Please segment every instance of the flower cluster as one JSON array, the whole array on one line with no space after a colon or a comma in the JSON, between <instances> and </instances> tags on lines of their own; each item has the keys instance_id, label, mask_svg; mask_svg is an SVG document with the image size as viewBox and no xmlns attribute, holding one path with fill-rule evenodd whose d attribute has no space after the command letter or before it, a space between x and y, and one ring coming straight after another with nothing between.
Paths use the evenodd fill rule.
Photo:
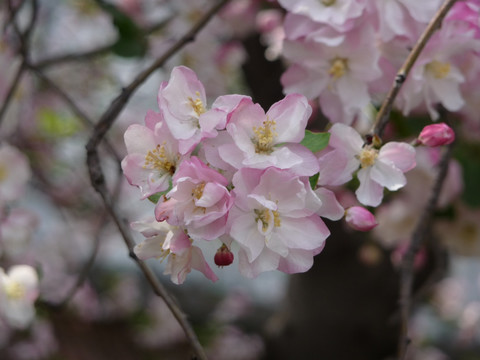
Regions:
<instances>
[{"instance_id":1,"label":"flower cluster","mask_svg":"<svg viewBox=\"0 0 480 360\"><path fill-rule=\"evenodd\" d=\"M421 34L441 4L440 0L418 2L406 0L332 0L328 1L298 0L279 0L280 5L288 11L284 23L285 38L282 52L291 65L281 78L286 93L299 92L310 98L318 98L322 110L331 121L351 124L355 121L362 123L368 120L368 105L382 98L392 84L396 72ZM440 104L449 111L478 109L478 97L472 95L472 91L479 78L478 59L480 25L478 21L479 1L466 1L456 3L439 31L435 33L420 55L397 98L396 105L405 115L418 108L427 109L433 121L439 117L435 105Z\"/></svg>"},{"instance_id":2,"label":"flower cluster","mask_svg":"<svg viewBox=\"0 0 480 360\"><path fill-rule=\"evenodd\" d=\"M217 241L223 254L237 247L240 273L252 278L264 271L278 269L287 273L307 271L313 265L313 256L320 252L329 233L319 215L338 221L344 214L333 193L325 188L312 189L309 178L319 172L319 162L313 152L301 144L311 109L306 98L298 94L291 94L275 104L266 112L249 97L238 95L220 96L208 107L204 87L192 70L182 66L174 68L169 81L161 84L158 95L159 113L149 112L146 116L145 125L131 125L124 134L128 153L121 165L130 184L139 187L143 197L158 198L155 210L155 220L134 223L134 228L143 233L147 239L136 247L136 255L143 259L151 257L168 258L166 271L175 283L182 283L192 268L200 271L211 280L217 279L204 257L201 249L202 243ZM219 265L228 265L233 259L233 255L219 255L217 257Z\"/></svg>"},{"instance_id":3,"label":"flower cluster","mask_svg":"<svg viewBox=\"0 0 480 360\"><path fill-rule=\"evenodd\" d=\"M128 154L121 163L129 184L139 187L143 197L156 201L155 218L134 223L132 227L148 238L134 249L140 259L153 258L168 259L166 270L174 283L181 284L193 267L215 282L217 277L204 258L202 248L206 242L217 242L219 248L214 260L218 266L230 265L234 258L232 251L238 249L239 270L245 276L254 277L262 272L277 269L286 273L306 272L313 264L313 257L323 249L325 240L330 234L321 217L339 221L345 214L334 193L326 187L344 184L356 173L360 181L357 198L363 205L376 206L382 202L384 186L393 192L406 184L404 173L415 166L415 151L410 144L390 142L379 148L365 143L357 132L347 125L335 124L328 134L309 134L309 138L320 135L330 139L330 146L306 143L305 128L312 111L306 98L298 94L289 94L266 112L247 95L221 95L208 107L204 86L191 69L181 66L173 69L169 80L161 84L158 95L159 112L148 111L144 125L132 124L124 134ZM356 207L347 212L347 222L358 230L368 231L375 226L375 220L369 212ZM368 225L364 225L366 213L370 214Z\"/></svg>"}]
</instances>

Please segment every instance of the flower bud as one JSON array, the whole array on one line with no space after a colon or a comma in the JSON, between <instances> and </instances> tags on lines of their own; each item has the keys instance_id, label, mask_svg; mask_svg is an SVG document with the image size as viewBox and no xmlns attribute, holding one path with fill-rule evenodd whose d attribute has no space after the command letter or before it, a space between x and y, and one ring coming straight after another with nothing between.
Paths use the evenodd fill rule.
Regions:
<instances>
[{"instance_id":1,"label":"flower bud","mask_svg":"<svg viewBox=\"0 0 480 360\"><path fill-rule=\"evenodd\" d=\"M443 123L429 125L424 127L420 134L418 138L418 142L423 145L432 147L450 144L454 141L455 137L455 133L447 124Z\"/></svg>"},{"instance_id":2,"label":"flower bud","mask_svg":"<svg viewBox=\"0 0 480 360\"><path fill-rule=\"evenodd\" d=\"M233 261L234 260L234 256L233 254L224 243L222 245L217 251L214 257L214 261L217 266L221 267L230 265Z\"/></svg>"},{"instance_id":3,"label":"flower bud","mask_svg":"<svg viewBox=\"0 0 480 360\"><path fill-rule=\"evenodd\" d=\"M355 230L362 231L368 231L372 229L378 225L375 218L373 214L366 209L362 207L358 206L354 206L347 209L345 213L345 219L348 225Z\"/></svg>"}]
</instances>

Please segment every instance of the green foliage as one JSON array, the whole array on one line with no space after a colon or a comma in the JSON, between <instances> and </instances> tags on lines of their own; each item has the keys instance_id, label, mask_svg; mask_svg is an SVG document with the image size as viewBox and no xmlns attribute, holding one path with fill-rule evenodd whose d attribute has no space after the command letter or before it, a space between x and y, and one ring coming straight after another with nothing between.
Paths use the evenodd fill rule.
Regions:
<instances>
[{"instance_id":1,"label":"green foliage","mask_svg":"<svg viewBox=\"0 0 480 360\"><path fill-rule=\"evenodd\" d=\"M463 201L468 205L472 207L480 207L480 145L476 143L457 142L454 154L455 158L459 161L462 166L463 173L464 189L462 197Z\"/></svg>"},{"instance_id":2,"label":"green foliage","mask_svg":"<svg viewBox=\"0 0 480 360\"><path fill-rule=\"evenodd\" d=\"M330 133L327 132L315 133L311 131L307 130L305 132L305 136L301 143L303 145L315 153L325 148L328 144L330 136Z\"/></svg>"},{"instance_id":3,"label":"green foliage","mask_svg":"<svg viewBox=\"0 0 480 360\"><path fill-rule=\"evenodd\" d=\"M64 114L60 113L48 108L45 108L38 111L38 125L40 130L43 134L48 136L57 138L64 137L68 137L73 135L82 128L81 124L77 118L73 116L68 116Z\"/></svg>"},{"instance_id":4,"label":"green foliage","mask_svg":"<svg viewBox=\"0 0 480 360\"><path fill-rule=\"evenodd\" d=\"M116 55L123 57L141 57L145 55L148 48L148 44L145 32L126 14L117 7L102 0L96 0L99 6L112 17L113 24L117 30L118 34L117 42L113 45L112 50Z\"/></svg>"},{"instance_id":5,"label":"green foliage","mask_svg":"<svg viewBox=\"0 0 480 360\"><path fill-rule=\"evenodd\" d=\"M319 177L319 173L318 173L314 175L309 178L309 180L312 190L315 190L316 186L318 182Z\"/></svg>"},{"instance_id":6,"label":"green foliage","mask_svg":"<svg viewBox=\"0 0 480 360\"><path fill-rule=\"evenodd\" d=\"M160 192L159 192L148 197L148 198L152 203L157 204L160 198L166 194L172 189L173 185L172 181L170 179L169 187L167 190Z\"/></svg>"}]
</instances>

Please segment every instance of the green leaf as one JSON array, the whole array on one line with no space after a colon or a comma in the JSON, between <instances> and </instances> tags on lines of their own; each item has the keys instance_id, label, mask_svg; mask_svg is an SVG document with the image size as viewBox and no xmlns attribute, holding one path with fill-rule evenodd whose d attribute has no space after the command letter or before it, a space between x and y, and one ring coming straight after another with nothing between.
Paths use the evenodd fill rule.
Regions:
<instances>
[{"instance_id":1,"label":"green leaf","mask_svg":"<svg viewBox=\"0 0 480 360\"><path fill-rule=\"evenodd\" d=\"M112 17L113 24L117 30L118 36L117 42L113 45L112 50L116 55L124 57L142 57L147 53L148 44L145 32L125 13L113 4L108 3L103 0L96 0L99 6Z\"/></svg>"},{"instance_id":2,"label":"green leaf","mask_svg":"<svg viewBox=\"0 0 480 360\"><path fill-rule=\"evenodd\" d=\"M319 173L318 173L314 175L309 178L309 180L312 190L315 190L316 186L318 182L319 177Z\"/></svg>"},{"instance_id":3,"label":"green leaf","mask_svg":"<svg viewBox=\"0 0 480 360\"><path fill-rule=\"evenodd\" d=\"M160 192L159 192L148 197L148 201L149 200L156 205L160 198L166 194L172 189L173 185L172 181L170 180L169 184L169 188L167 190Z\"/></svg>"},{"instance_id":4,"label":"green leaf","mask_svg":"<svg viewBox=\"0 0 480 360\"><path fill-rule=\"evenodd\" d=\"M308 130L305 130L305 136L301 143L303 145L315 153L325 148L328 144L330 136L330 133L326 132L320 133L315 133Z\"/></svg>"},{"instance_id":5,"label":"green leaf","mask_svg":"<svg viewBox=\"0 0 480 360\"><path fill-rule=\"evenodd\" d=\"M52 109L47 108L39 109L37 116L39 128L42 133L50 137L68 137L73 135L81 129L81 125L79 121L76 117L67 115L57 112Z\"/></svg>"}]
</instances>

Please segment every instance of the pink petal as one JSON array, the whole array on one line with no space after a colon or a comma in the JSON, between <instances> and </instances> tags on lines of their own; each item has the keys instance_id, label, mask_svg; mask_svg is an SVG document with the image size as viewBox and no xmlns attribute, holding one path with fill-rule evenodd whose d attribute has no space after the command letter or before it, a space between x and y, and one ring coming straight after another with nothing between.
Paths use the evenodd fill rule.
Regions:
<instances>
[{"instance_id":1,"label":"pink petal","mask_svg":"<svg viewBox=\"0 0 480 360\"><path fill-rule=\"evenodd\" d=\"M378 206L381 202L383 198L383 187L376 182L371 179L370 174L371 167L359 170L357 174L360 184L359 188L357 189L355 193L359 202L365 205L370 206Z\"/></svg>"},{"instance_id":2,"label":"pink petal","mask_svg":"<svg viewBox=\"0 0 480 360\"><path fill-rule=\"evenodd\" d=\"M380 152L379 150L378 160L387 160L392 162L394 166L401 170L402 172L406 172L410 170L416 166L416 156L415 149L410 145L406 143L398 142L389 142L381 147Z\"/></svg>"}]
</instances>

